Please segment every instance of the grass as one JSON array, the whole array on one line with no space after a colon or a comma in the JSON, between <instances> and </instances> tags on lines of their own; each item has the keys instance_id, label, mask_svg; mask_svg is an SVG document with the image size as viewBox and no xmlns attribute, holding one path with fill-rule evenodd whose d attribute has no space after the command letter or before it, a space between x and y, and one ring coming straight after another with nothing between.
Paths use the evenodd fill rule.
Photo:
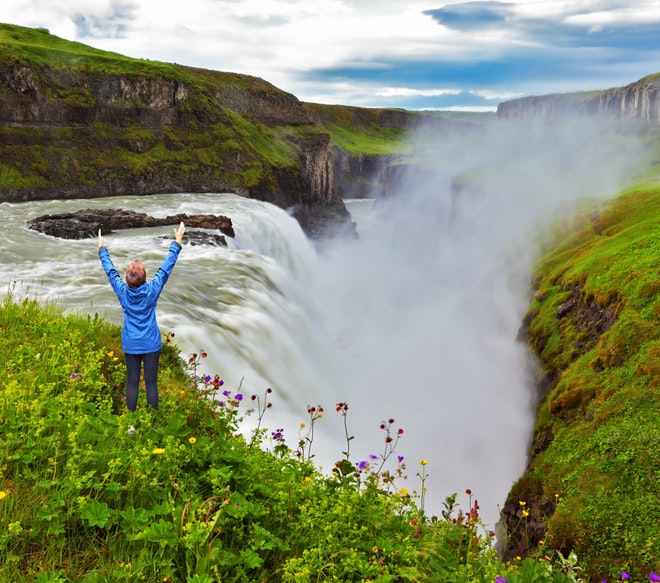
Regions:
<instances>
[{"instance_id":1,"label":"grass","mask_svg":"<svg viewBox=\"0 0 660 583\"><path fill-rule=\"evenodd\" d=\"M394 452L403 434L392 419L382 424L384 444L382 455L356 463L349 458L350 423L347 404L337 404L336 413L344 416L348 446L332 473L323 474L313 465L314 427L325 413L321 407L308 407L298 436L287 442L282 429L267 430L267 410L278 405L270 389L251 395L241 388L226 388L220 378L197 374L203 351L183 359L171 342L166 342L161 357L160 382L161 408L155 413L141 403L136 412L128 413L123 402L124 367L118 328L94 316L66 314L52 305L40 306L36 300L14 298L11 291L0 306L0 445L3 454L0 469L0 580L16 583L143 581L157 583L247 581L406 581L477 582L509 579L509 583L575 581L577 571L563 562L527 559L505 565L496 557L491 536L482 529L476 501L470 496L468 509L459 508L456 495L447 497L442 517L428 517L423 510L428 465L422 460L408 469L417 485L405 482L406 462ZM250 415L254 421L252 433L244 438L238 425ZM134 436L126 432L130 424L137 428Z\"/></svg>"},{"instance_id":2,"label":"grass","mask_svg":"<svg viewBox=\"0 0 660 583\"><path fill-rule=\"evenodd\" d=\"M530 307L529 342L541 357L542 373L556 381L540 406L535 436L551 437L533 461L531 474L542 482L541 500L560 500L548 523L547 543L557 549L575 551L594 582L612 576L613 571L625 571L638 581L660 564L660 541L657 536L660 519L660 445L658 380L660 371L660 285L658 281L658 262L660 258L660 184L636 185L603 207L590 210L560 235L556 244L540 259L535 277L537 293ZM574 300L575 304L565 315L560 315L559 308Z\"/></svg>"}]
</instances>

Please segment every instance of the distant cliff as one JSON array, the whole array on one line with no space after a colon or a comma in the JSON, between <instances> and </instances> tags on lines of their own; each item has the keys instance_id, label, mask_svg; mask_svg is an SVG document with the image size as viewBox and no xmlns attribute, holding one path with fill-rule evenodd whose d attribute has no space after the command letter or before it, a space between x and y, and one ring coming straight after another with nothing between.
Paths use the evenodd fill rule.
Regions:
<instances>
[{"instance_id":1,"label":"distant cliff","mask_svg":"<svg viewBox=\"0 0 660 583\"><path fill-rule=\"evenodd\" d=\"M569 114L590 114L606 115L621 119L657 122L660 121L660 73L642 79L625 87L591 92L559 94L526 97L501 103L498 107L497 116L501 119L517 119L533 117L549 118Z\"/></svg>"},{"instance_id":2,"label":"distant cliff","mask_svg":"<svg viewBox=\"0 0 660 583\"><path fill-rule=\"evenodd\" d=\"M176 192L231 192L291 208L307 233L318 237L352 225L341 198L365 196L372 188L381 189L384 168L405 150L406 131L427 122L441 128L452 123L435 116L396 110L368 109L307 104L259 78L129 58L60 39L43 30L0 24L0 202L61 198L82 198Z\"/></svg>"}]
</instances>

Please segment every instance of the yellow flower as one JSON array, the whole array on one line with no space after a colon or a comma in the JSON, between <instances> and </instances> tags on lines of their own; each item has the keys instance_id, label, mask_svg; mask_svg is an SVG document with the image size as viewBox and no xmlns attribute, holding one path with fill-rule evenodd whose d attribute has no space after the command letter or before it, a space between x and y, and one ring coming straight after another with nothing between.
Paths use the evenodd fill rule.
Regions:
<instances>
[{"instance_id":1,"label":"yellow flower","mask_svg":"<svg viewBox=\"0 0 660 583\"><path fill-rule=\"evenodd\" d=\"M522 516L525 517L529 516L529 513L526 509L522 511Z\"/></svg>"},{"instance_id":2,"label":"yellow flower","mask_svg":"<svg viewBox=\"0 0 660 583\"><path fill-rule=\"evenodd\" d=\"M114 352L113 351L109 351L107 354L108 357L112 357L114 356Z\"/></svg>"},{"instance_id":3,"label":"yellow flower","mask_svg":"<svg viewBox=\"0 0 660 583\"><path fill-rule=\"evenodd\" d=\"M162 448L154 448L152 452L154 454L159 455L164 453L166 451Z\"/></svg>"},{"instance_id":4,"label":"yellow flower","mask_svg":"<svg viewBox=\"0 0 660 583\"><path fill-rule=\"evenodd\" d=\"M3 491L0 491L0 500L2 500L7 496L7 492Z\"/></svg>"},{"instance_id":5,"label":"yellow flower","mask_svg":"<svg viewBox=\"0 0 660 583\"><path fill-rule=\"evenodd\" d=\"M526 504L526 502L524 501L519 501L519 505L522 507L524 507Z\"/></svg>"},{"instance_id":6,"label":"yellow flower","mask_svg":"<svg viewBox=\"0 0 660 583\"><path fill-rule=\"evenodd\" d=\"M405 488L401 488L400 493L402 496L406 496L409 495L409 491Z\"/></svg>"},{"instance_id":7,"label":"yellow flower","mask_svg":"<svg viewBox=\"0 0 660 583\"><path fill-rule=\"evenodd\" d=\"M376 546L375 545L372 549L372 553L377 554L379 552L379 548Z\"/></svg>"},{"instance_id":8,"label":"yellow flower","mask_svg":"<svg viewBox=\"0 0 660 583\"><path fill-rule=\"evenodd\" d=\"M313 479L309 476L306 476L304 479L304 480L306 483L310 483L312 480Z\"/></svg>"},{"instance_id":9,"label":"yellow flower","mask_svg":"<svg viewBox=\"0 0 660 583\"><path fill-rule=\"evenodd\" d=\"M423 466L427 465L428 463L428 461L423 459L421 460L420 460L419 464Z\"/></svg>"},{"instance_id":10,"label":"yellow flower","mask_svg":"<svg viewBox=\"0 0 660 583\"><path fill-rule=\"evenodd\" d=\"M194 437L190 437L188 440L191 445L194 445L196 443L197 439Z\"/></svg>"},{"instance_id":11,"label":"yellow flower","mask_svg":"<svg viewBox=\"0 0 660 583\"><path fill-rule=\"evenodd\" d=\"M301 423L300 426L301 429L304 429L305 427L305 423Z\"/></svg>"}]
</instances>

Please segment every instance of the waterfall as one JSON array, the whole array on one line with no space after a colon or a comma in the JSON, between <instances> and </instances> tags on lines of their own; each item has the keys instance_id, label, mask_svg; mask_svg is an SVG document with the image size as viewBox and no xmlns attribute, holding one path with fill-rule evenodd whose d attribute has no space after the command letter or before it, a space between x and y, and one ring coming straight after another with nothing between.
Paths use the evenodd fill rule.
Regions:
<instances>
[{"instance_id":1,"label":"waterfall","mask_svg":"<svg viewBox=\"0 0 660 583\"><path fill-rule=\"evenodd\" d=\"M209 356L202 364L209 374L219 374L229 389L260 395L271 386L273 407L263 420L269 429L283 428L288 443L295 448L299 424L307 421L306 406L322 405L325 410L314 445L317 463L327 472L347 447L336 403L347 401L351 456L354 463L383 452L385 435L378 425L391 418L404 431L396 449L406 462L408 479L397 486L419 491L419 460L428 460L427 511L439 514L445 496L470 488L479 500L485 521L493 527L509 488L525 468L527 447L534 420L533 366L525 346L515 339L528 301L530 264L537 253L538 231L555 214L569 212L580 197L597 192L608 196L622 174L622 161L603 167L595 150L610 151L588 131L570 135L573 144L567 149L558 128L519 135L480 135L479 149L474 147L473 137L433 145L426 153L433 172L387 199L354 201L347 203L358 223L359 240L336 240L316 249L289 214L273 205L228 194L186 194L1 204L6 235L0 242L0 286L63 305L67 310L97 314L121 324L121 312L98 261L96 240L64 241L27 230L26 221L39 215L91 208L126 208L160 217L181 212L222 214L231 217L237 235L226 247L186 245L159 301L158 318L162 332L173 332L183 354L205 350ZM131 259L141 258L150 278L166 255L171 228L125 230L106 236L106 244L120 273ZM461 173L476 176L481 189L457 199L451 188L452 179ZM579 155L587 141L592 146L587 160Z\"/></svg>"}]
</instances>

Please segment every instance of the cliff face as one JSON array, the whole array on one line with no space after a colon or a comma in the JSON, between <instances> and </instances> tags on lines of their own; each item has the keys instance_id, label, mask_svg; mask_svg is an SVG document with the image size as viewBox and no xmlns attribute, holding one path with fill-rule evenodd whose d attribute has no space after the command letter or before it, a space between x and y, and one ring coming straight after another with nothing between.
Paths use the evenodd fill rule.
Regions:
<instances>
[{"instance_id":1,"label":"cliff face","mask_svg":"<svg viewBox=\"0 0 660 583\"><path fill-rule=\"evenodd\" d=\"M361 136L370 144L402 144L407 129L419 124L424 117L410 112L335 107L306 104L263 80L248 76L131 59L56 38L45 31L0 24L0 202L58 198L82 198L153 193L225 191L272 202L284 208L292 208L307 232L320 237L332 223L351 225L341 197L363 196L381 187L384 168L393 158L393 154L349 151L333 138L333 127Z\"/></svg>"},{"instance_id":2,"label":"cliff face","mask_svg":"<svg viewBox=\"0 0 660 583\"><path fill-rule=\"evenodd\" d=\"M606 115L625 120L660 121L660 76L650 76L624 87L597 92L527 97L500 103L497 113L499 119L515 119L535 117L550 118L568 114L591 115Z\"/></svg>"}]
</instances>

